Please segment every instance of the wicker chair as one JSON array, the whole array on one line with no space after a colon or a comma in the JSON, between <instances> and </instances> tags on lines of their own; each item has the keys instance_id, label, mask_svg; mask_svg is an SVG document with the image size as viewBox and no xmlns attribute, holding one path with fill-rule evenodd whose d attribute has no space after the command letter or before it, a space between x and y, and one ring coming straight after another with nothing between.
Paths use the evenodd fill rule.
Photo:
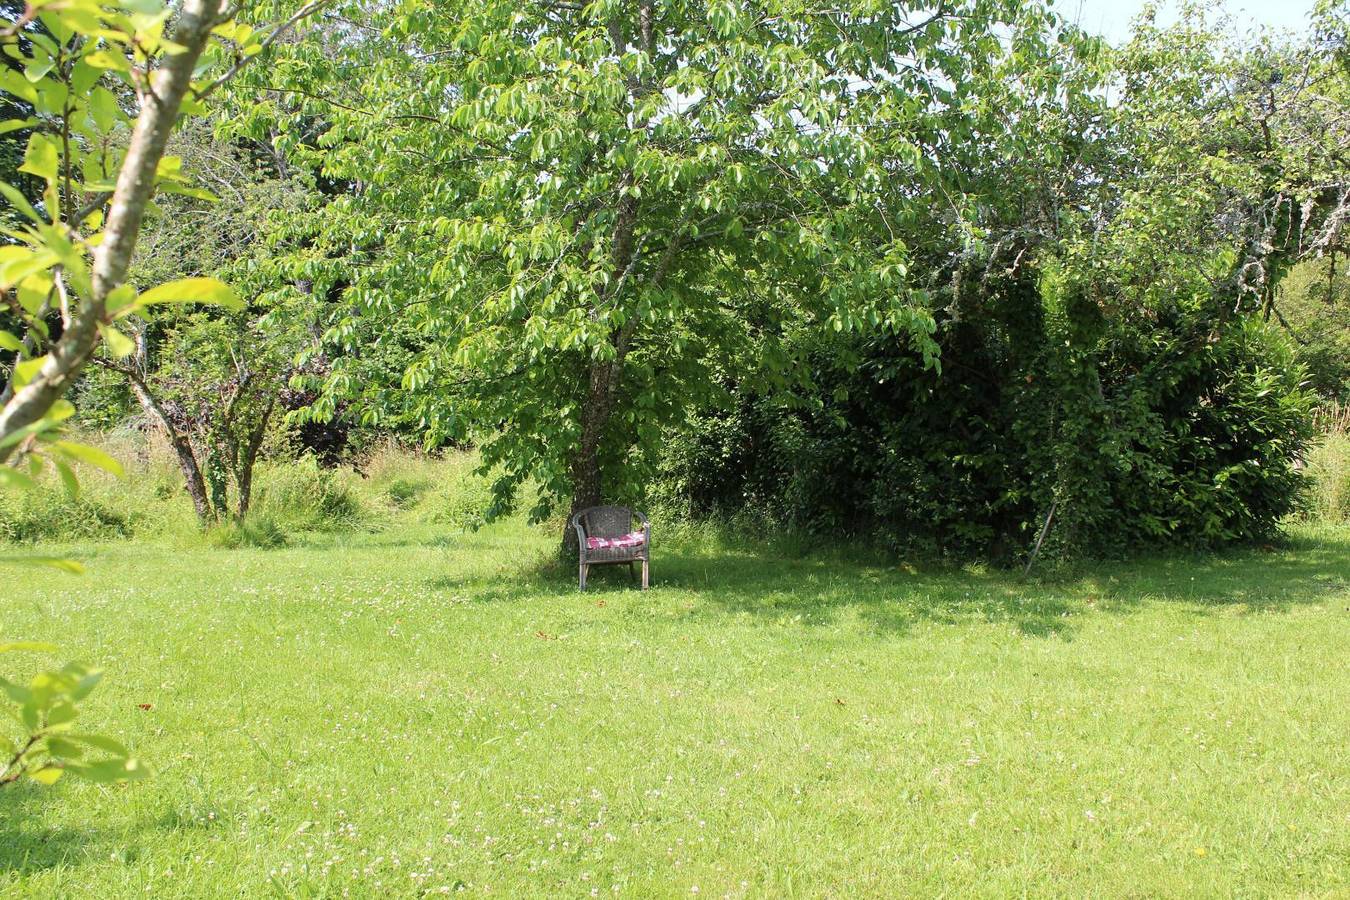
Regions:
<instances>
[{"instance_id":1,"label":"wicker chair","mask_svg":"<svg viewBox=\"0 0 1350 900\"><path fill-rule=\"evenodd\" d=\"M644 514L626 507L612 506L599 506L582 510L572 516L571 523L577 534L579 550L579 582L581 590L585 590L590 566L595 565L618 564L627 563L632 575L634 562L641 562L641 589L646 590L649 585L649 570L651 535L650 523ZM617 538L633 533L634 518L640 520L643 539L639 545L588 549L588 538Z\"/></svg>"}]
</instances>

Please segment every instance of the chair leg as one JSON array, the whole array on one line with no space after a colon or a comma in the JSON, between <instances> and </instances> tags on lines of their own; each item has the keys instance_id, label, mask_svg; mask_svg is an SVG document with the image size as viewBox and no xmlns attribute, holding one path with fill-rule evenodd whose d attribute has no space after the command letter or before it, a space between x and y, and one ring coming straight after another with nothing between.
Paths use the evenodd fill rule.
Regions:
<instances>
[{"instance_id":1,"label":"chair leg","mask_svg":"<svg viewBox=\"0 0 1350 900\"><path fill-rule=\"evenodd\" d=\"M642 564L641 590L647 590L649 586L649 560L643 558Z\"/></svg>"},{"instance_id":2,"label":"chair leg","mask_svg":"<svg viewBox=\"0 0 1350 900\"><path fill-rule=\"evenodd\" d=\"M628 568L630 576L630 582L635 580L635 574L634 565L633 561L628 561Z\"/></svg>"},{"instance_id":3,"label":"chair leg","mask_svg":"<svg viewBox=\"0 0 1350 900\"><path fill-rule=\"evenodd\" d=\"M579 564L579 588L582 592L586 590L586 586L589 566L584 561Z\"/></svg>"}]
</instances>

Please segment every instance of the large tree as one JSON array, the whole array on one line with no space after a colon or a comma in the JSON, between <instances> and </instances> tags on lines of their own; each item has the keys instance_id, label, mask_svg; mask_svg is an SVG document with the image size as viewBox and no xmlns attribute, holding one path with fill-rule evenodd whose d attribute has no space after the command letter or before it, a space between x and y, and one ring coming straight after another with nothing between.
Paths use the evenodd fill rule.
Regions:
<instances>
[{"instance_id":1,"label":"large tree","mask_svg":"<svg viewBox=\"0 0 1350 900\"><path fill-rule=\"evenodd\" d=\"M561 498L574 509L633 495L663 429L709 399L729 368L747 377L791 378L781 336L792 328L876 329L933 354L928 297L907 278L912 223L931 207L941 208L950 227L969 213L946 189L943 154L976 117L997 114L970 95L1001 57L1038 50L1045 34L1043 12L1036 4L971 0L933 4L619 0L591 3L406 2L367 19L358 5L335 16L326 40L292 47L287 65L251 86L271 89L272 108L255 111L243 128L292 127L293 153L308 147L313 166L358 188L329 224L351 247L349 315L329 332L331 345L346 352L326 382L330 398L389 394L366 376L383 339L413 343L416 353L402 371L402 418L414 420L431 440L466 436L480 441L485 465L498 468L498 499L506 505L526 478L540 485L539 517Z\"/></svg>"}]
</instances>

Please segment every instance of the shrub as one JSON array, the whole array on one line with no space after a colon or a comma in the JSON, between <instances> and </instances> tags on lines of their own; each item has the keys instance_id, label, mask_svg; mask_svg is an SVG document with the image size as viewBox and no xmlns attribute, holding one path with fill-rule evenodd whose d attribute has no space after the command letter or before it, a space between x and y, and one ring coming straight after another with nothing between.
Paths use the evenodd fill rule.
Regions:
<instances>
[{"instance_id":1,"label":"shrub","mask_svg":"<svg viewBox=\"0 0 1350 900\"><path fill-rule=\"evenodd\" d=\"M17 542L59 541L129 537L135 532L138 517L136 512L125 506L118 508L87 492L74 499L60 488L45 486L37 490L0 493L0 541Z\"/></svg>"},{"instance_id":2,"label":"shrub","mask_svg":"<svg viewBox=\"0 0 1350 900\"><path fill-rule=\"evenodd\" d=\"M917 352L891 339L808 334L799 348L811 381L790 403L729 384L738 404L731 411L695 420L695 429L668 442L657 499L698 515L717 516L752 507L787 525L826 535L870 533L897 551L974 556L1010 561L1026 554L1053 504L1055 515L1046 555L1115 554L1165 544L1215 545L1268 539L1297 504L1305 477L1295 468L1310 435L1310 402L1287 339L1254 317L1222 317L1204 299L1178 303L1146 317L1107 315L1101 301L1047 275L1039 280L990 279L939 321L942 370L925 369Z\"/></svg>"}]
</instances>

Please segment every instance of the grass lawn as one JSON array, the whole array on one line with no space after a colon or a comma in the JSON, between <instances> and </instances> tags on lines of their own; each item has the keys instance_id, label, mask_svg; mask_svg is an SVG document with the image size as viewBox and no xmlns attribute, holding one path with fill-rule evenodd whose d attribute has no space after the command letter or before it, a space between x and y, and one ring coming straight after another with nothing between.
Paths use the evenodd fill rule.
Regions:
<instances>
[{"instance_id":1,"label":"grass lawn","mask_svg":"<svg viewBox=\"0 0 1350 900\"><path fill-rule=\"evenodd\" d=\"M416 526L373 534L313 537L282 551L185 549L145 542L79 547L90 576L45 575L32 600L14 601L35 570L0 565L6 637L59 638L66 656L104 665L108 675L83 712L87 726L125 738L158 772L151 780L116 789L68 781L49 789L26 785L0 792L0 895L41 897L416 896L461 890L497 896L840 896L1065 894L1079 896L1350 896L1350 530L1299 531L1285 550L1108 564L1029 585L1010 573L871 565L684 539L657 545L650 593L630 589L625 571L600 572L588 594L543 564L555 535L507 522L471 535Z\"/></svg>"}]
</instances>

